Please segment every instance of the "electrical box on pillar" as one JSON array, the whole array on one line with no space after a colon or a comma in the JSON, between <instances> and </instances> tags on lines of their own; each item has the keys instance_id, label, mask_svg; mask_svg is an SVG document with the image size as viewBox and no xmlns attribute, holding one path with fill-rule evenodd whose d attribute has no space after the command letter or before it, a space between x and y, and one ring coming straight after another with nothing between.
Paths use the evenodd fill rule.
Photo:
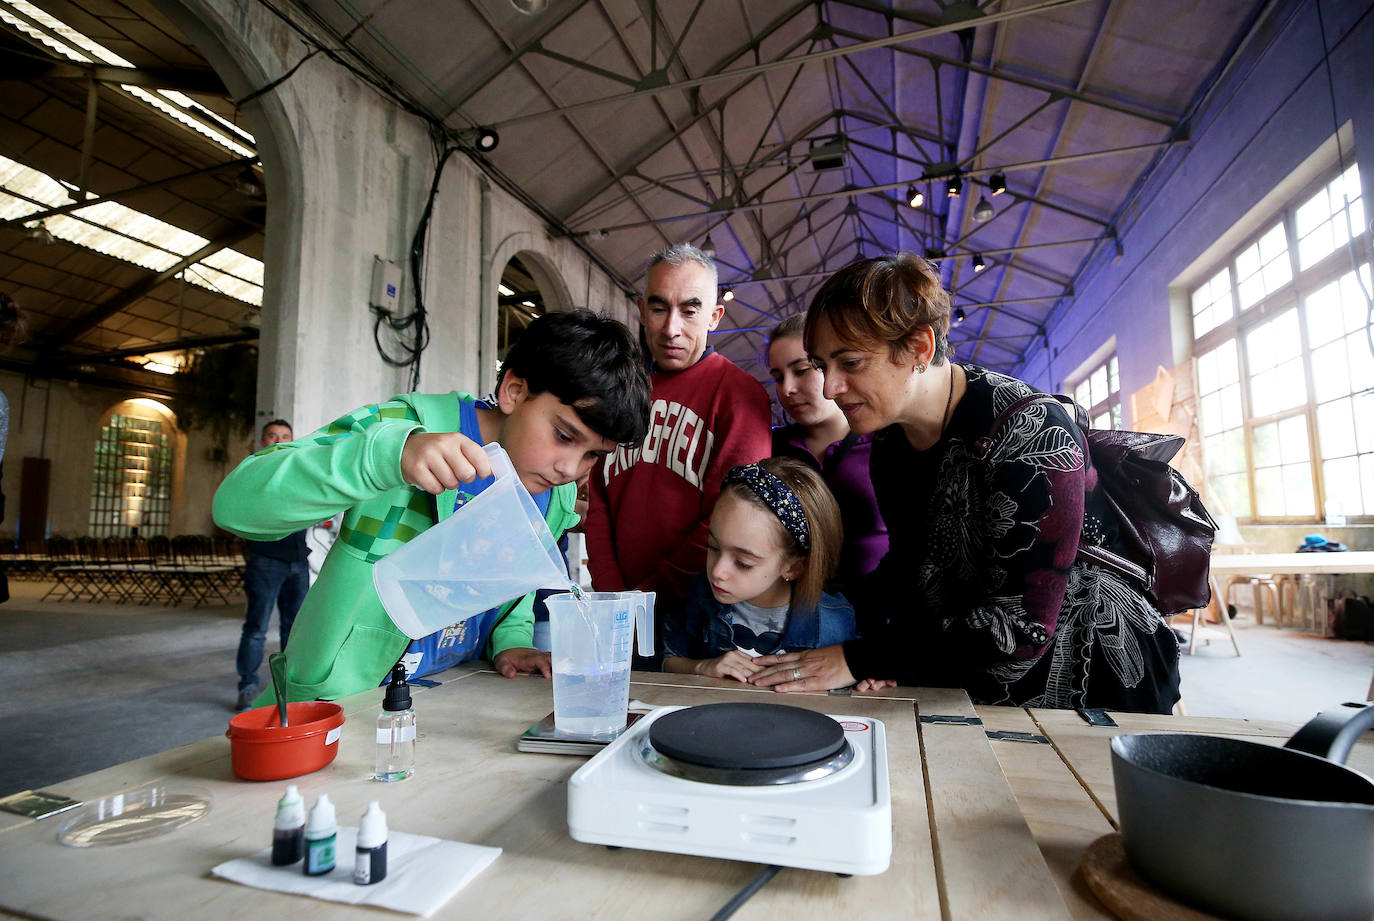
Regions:
<instances>
[{"instance_id":1,"label":"electrical box on pillar","mask_svg":"<svg viewBox=\"0 0 1374 921\"><path fill-rule=\"evenodd\" d=\"M371 307L388 314L394 313L398 303L401 280L401 269L396 263L374 256L370 302Z\"/></svg>"}]
</instances>

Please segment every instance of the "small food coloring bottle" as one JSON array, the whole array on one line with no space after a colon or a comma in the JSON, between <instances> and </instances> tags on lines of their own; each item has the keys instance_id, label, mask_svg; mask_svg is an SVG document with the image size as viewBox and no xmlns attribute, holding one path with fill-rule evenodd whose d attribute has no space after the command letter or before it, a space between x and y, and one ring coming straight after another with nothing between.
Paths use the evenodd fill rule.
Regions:
<instances>
[{"instance_id":1,"label":"small food coloring bottle","mask_svg":"<svg viewBox=\"0 0 1374 921\"><path fill-rule=\"evenodd\" d=\"M297 785L287 785L284 795L278 803L274 827L271 863L275 866L285 866L293 864L302 859L304 854L305 810L303 799L300 794Z\"/></svg>"},{"instance_id":2,"label":"small food coloring bottle","mask_svg":"<svg viewBox=\"0 0 1374 921\"><path fill-rule=\"evenodd\" d=\"M376 884L386 878L387 871L387 844L388 832L385 813L381 810L378 801L371 801L360 820L357 836L354 875L354 882L360 885Z\"/></svg>"},{"instance_id":3,"label":"small food coloring bottle","mask_svg":"<svg viewBox=\"0 0 1374 921\"><path fill-rule=\"evenodd\" d=\"M406 779L414 773L416 731L416 720L404 666L398 663L394 666L376 726L376 751L375 780L392 782Z\"/></svg>"},{"instance_id":4,"label":"small food coloring bottle","mask_svg":"<svg viewBox=\"0 0 1374 921\"><path fill-rule=\"evenodd\" d=\"M334 869L336 862L337 825L334 807L327 794L321 793L310 812L309 821L305 830L305 853L304 874L313 876L327 874Z\"/></svg>"}]
</instances>

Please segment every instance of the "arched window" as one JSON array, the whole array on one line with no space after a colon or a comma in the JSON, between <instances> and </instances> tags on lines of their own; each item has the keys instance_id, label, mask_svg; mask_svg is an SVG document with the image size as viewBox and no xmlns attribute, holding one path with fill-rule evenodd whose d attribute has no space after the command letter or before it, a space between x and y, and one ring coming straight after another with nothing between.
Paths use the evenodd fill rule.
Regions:
<instances>
[{"instance_id":1,"label":"arched window","mask_svg":"<svg viewBox=\"0 0 1374 921\"><path fill-rule=\"evenodd\" d=\"M108 418L96 442L91 494L89 535L97 537L166 535L170 528L173 458L170 434L162 420L116 412Z\"/></svg>"}]
</instances>

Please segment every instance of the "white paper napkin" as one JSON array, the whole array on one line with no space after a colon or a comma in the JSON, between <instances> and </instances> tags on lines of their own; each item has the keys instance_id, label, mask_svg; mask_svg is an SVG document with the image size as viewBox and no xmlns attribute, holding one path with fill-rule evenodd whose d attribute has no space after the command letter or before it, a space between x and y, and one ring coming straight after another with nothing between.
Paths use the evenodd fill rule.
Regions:
<instances>
[{"instance_id":1,"label":"white paper napkin","mask_svg":"<svg viewBox=\"0 0 1374 921\"><path fill-rule=\"evenodd\" d=\"M305 876L301 862L285 867L272 866L270 846L248 857L228 861L212 868L215 876L257 888L293 893L330 901L371 905L401 912L428 917L498 857L502 849L397 832L389 832L386 879L366 886L353 883L357 828L339 826L336 845L337 863L333 872L316 876Z\"/></svg>"}]
</instances>

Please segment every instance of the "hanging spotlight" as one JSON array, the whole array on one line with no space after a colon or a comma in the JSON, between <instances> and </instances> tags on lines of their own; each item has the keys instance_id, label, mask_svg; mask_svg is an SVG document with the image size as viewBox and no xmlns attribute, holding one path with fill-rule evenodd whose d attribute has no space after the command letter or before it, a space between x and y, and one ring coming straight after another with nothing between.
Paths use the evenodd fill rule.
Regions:
<instances>
[{"instance_id":1,"label":"hanging spotlight","mask_svg":"<svg viewBox=\"0 0 1374 921\"><path fill-rule=\"evenodd\" d=\"M907 187L906 194L906 200L911 208L919 208L924 202L925 198L924 193L913 184Z\"/></svg>"},{"instance_id":2,"label":"hanging spotlight","mask_svg":"<svg viewBox=\"0 0 1374 921\"><path fill-rule=\"evenodd\" d=\"M1124 248L1119 238L1113 238L1114 248L1114 255L1112 259L1113 263L1120 261L1124 255Z\"/></svg>"},{"instance_id":3,"label":"hanging spotlight","mask_svg":"<svg viewBox=\"0 0 1374 921\"><path fill-rule=\"evenodd\" d=\"M511 4L518 12L528 15L534 15L542 12L547 8L548 0L511 0Z\"/></svg>"},{"instance_id":4,"label":"hanging spotlight","mask_svg":"<svg viewBox=\"0 0 1374 921\"><path fill-rule=\"evenodd\" d=\"M716 249L709 232L708 232L702 244L701 249L703 253L712 258L716 257Z\"/></svg>"},{"instance_id":5,"label":"hanging spotlight","mask_svg":"<svg viewBox=\"0 0 1374 921\"><path fill-rule=\"evenodd\" d=\"M234 187L240 194L252 199L261 199L264 195L263 187L251 167L245 166L234 180Z\"/></svg>"},{"instance_id":6,"label":"hanging spotlight","mask_svg":"<svg viewBox=\"0 0 1374 921\"><path fill-rule=\"evenodd\" d=\"M948 198L956 198L960 196L962 191L963 183L961 177L955 176L946 181L946 193Z\"/></svg>"},{"instance_id":7,"label":"hanging spotlight","mask_svg":"<svg viewBox=\"0 0 1374 921\"><path fill-rule=\"evenodd\" d=\"M493 151L500 144L500 136L493 128L482 127L477 130L475 142L475 146L478 151L485 153Z\"/></svg>"},{"instance_id":8,"label":"hanging spotlight","mask_svg":"<svg viewBox=\"0 0 1374 921\"><path fill-rule=\"evenodd\" d=\"M987 267L981 253L974 253L972 259L972 268L975 273L982 271Z\"/></svg>"},{"instance_id":9,"label":"hanging spotlight","mask_svg":"<svg viewBox=\"0 0 1374 921\"><path fill-rule=\"evenodd\" d=\"M733 290L728 287L723 290L721 298L721 302L728 302L733 300L735 296Z\"/></svg>"},{"instance_id":10,"label":"hanging spotlight","mask_svg":"<svg viewBox=\"0 0 1374 921\"><path fill-rule=\"evenodd\" d=\"M38 223L27 228L27 238L41 245L47 246L55 243L56 239L52 233L47 228L44 221L39 221Z\"/></svg>"},{"instance_id":11,"label":"hanging spotlight","mask_svg":"<svg viewBox=\"0 0 1374 921\"><path fill-rule=\"evenodd\" d=\"M966 311L961 307L956 307L953 312L953 320L956 325L962 324L966 318Z\"/></svg>"},{"instance_id":12,"label":"hanging spotlight","mask_svg":"<svg viewBox=\"0 0 1374 921\"><path fill-rule=\"evenodd\" d=\"M975 222L985 222L991 219L995 216L995 211L992 205L984 196L980 195L979 200L972 213L972 217Z\"/></svg>"},{"instance_id":13,"label":"hanging spotlight","mask_svg":"<svg viewBox=\"0 0 1374 921\"><path fill-rule=\"evenodd\" d=\"M1007 190L1005 173L998 172L992 174L989 178L989 186L994 196L1002 194Z\"/></svg>"}]
</instances>

